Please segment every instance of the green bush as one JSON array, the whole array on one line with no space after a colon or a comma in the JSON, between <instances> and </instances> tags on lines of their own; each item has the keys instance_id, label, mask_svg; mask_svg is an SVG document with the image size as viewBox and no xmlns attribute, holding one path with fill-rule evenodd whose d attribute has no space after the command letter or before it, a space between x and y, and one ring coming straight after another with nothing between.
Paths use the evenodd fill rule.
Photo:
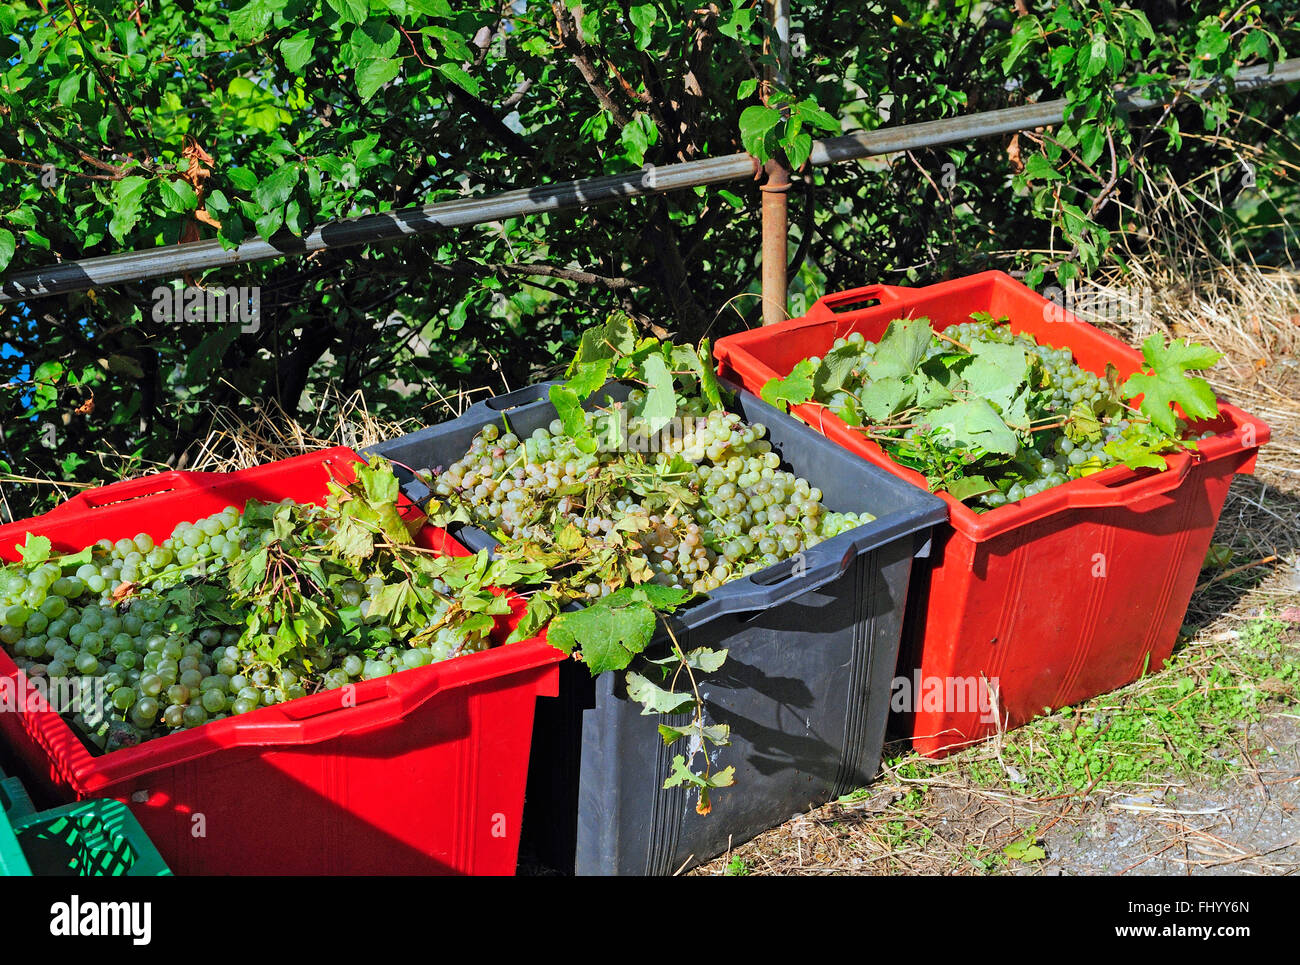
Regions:
<instances>
[{"instance_id":1,"label":"green bush","mask_svg":"<svg viewBox=\"0 0 1300 965\"><path fill-rule=\"evenodd\" d=\"M0 271L11 273L66 260L217 236L226 244L279 231L300 236L331 219L741 151L805 159L814 136L931 120L1064 95L1073 113L1060 128L802 172L791 198L792 311L827 291L878 280L917 283L990 267L1023 267L1032 282L1091 270L1123 251L1163 242L1163 233L1131 234L1153 216L1143 186L1187 183L1237 161L1237 148L1289 123L1288 90L1199 99L1168 93L1172 76L1217 76L1284 56L1296 19L1282 2L1240 7L1193 1L1176 18L1166 3L796 3L789 88L763 84L768 26L753 0L712 4L483 2L436 0L252 0L231 12L212 0L79 0L47 9L25 0L0 7ZM210 427L213 408L276 401L292 413L325 386L363 394L378 416L420 414L436 393L462 386L517 386L552 370L583 325L623 307L648 328L696 338L757 319L758 184L737 183L319 254L211 270L176 283L255 287L261 295L256 332L204 315L169 320L150 281L2 307L0 471L20 477L103 481L159 463L180 464ZM1255 163L1256 185L1243 203L1235 174L1223 210L1206 212L1206 229L1283 223L1294 198L1274 174L1293 161L1281 146ZM0 510L18 517L41 509L54 494L49 486L5 485ZM1140 84L1173 106L1128 116L1114 100L1113 84ZM1287 248L1289 228L1250 235L1259 258Z\"/></svg>"}]
</instances>

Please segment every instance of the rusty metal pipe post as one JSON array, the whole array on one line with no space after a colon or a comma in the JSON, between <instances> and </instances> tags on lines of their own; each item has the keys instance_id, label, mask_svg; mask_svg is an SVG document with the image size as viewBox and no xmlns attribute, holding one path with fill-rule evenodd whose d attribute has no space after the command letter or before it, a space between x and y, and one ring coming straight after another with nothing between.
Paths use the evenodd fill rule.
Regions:
<instances>
[{"instance_id":1,"label":"rusty metal pipe post","mask_svg":"<svg viewBox=\"0 0 1300 965\"><path fill-rule=\"evenodd\" d=\"M762 195L761 291L763 325L770 325L782 321L787 317L788 289L787 267L788 257L788 198L792 173L782 158L771 158L765 165L765 180L761 187ZM768 85L783 88L788 84L790 65L790 0L770 0L769 9L775 39L774 50L776 65L766 69Z\"/></svg>"},{"instance_id":2,"label":"rusty metal pipe post","mask_svg":"<svg viewBox=\"0 0 1300 965\"><path fill-rule=\"evenodd\" d=\"M761 283L764 325L776 324L788 318L787 305L788 283L787 272L788 250L788 194L792 185L791 171L780 158L771 158L764 167L765 180L760 189L762 196L761 208L762 220Z\"/></svg>"}]
</instances>

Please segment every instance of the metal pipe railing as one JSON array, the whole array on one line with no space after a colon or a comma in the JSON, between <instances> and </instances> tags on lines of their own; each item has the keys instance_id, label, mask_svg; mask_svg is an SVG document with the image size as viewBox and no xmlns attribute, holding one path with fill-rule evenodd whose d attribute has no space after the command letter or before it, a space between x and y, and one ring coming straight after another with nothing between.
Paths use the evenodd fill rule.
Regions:
<instances>
[{"instance_id":1,"label":"metal pipe railing","mask_svg":"<svg viewBox=\"0 0 1300 965\"><path fill-rule=\"evenodd\" d=\"M259 238L226 250L214 239L66 262L14 274L0 282L0 304L151 278L172 277L209 268L399 239L410 235L580 207L603 202L755 177L760 169L754 158L744 153L643 169L625 173L515 190L488 197L443 202L326 223L300 239L284 232L267 241ZM809 163L816 166L941 145L1061 123L1066 101L1052 101L835 137L814 143ZM1235 93L1300 81L1300 58L1272 65L1243 69L1231 83ZM1126 90L1119 95L1129 110L1148 109L1161 104ZM1217 79L1186 82L1179 89L1193 95L1226 82Z\"/></svg>"}]
</instances>

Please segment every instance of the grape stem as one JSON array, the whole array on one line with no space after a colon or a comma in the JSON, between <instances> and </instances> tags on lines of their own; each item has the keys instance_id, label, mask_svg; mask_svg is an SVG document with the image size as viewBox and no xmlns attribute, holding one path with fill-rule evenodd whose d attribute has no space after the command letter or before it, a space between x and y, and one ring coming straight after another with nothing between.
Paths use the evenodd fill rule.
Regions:
<instances>
[{"instance_id":1,"label":"grape stem","mask_svg":"<svg viewBox=\"0 0 1300 965\"><path fill-rule=\"evenodd\" d=\"M390 458L388 461L394 465L404 469L409 472L413 476L417 478L419 477L419 473L412 467L396 460Z\"/></svg>"},{"instance_id":2,"label":"grape stem","mask_svg":"<svg viewBox=\"0 0 1300 965\"><path fill-rule=\"evenodd\" d=\"M695 701L695 713L692 725L699 733L701 750L705 748L704 717L704 706L694 674L666 617L661 614L661 620L670 638L673 651L679 660L679 666L674 675L670 686L675 688L677 680L683 669L687 674ZM703 755L705 759L703 777L707 779L710 774L710 761L706 748Z\"/></svg>"},{"instance_id":3,"label":"grape stem","mask_svg":"<svg viewBox=\"0 0 1300 965\"><path fill-rule=\"evenodd\" d=\"M1027 431L1031 433L1065 427L1070 424L1071 420L1066 419L1047 424L1036 426L1031 425Z\"/></svg>"},{"instance_id":4,"label":"grape stem","mask_svg":"<svg viewBox=\"0 0 1300 965\"><path fill-rule=\"evenodd\" d=\"M955 338L941 331L932 329L934 336L942 340L950 343L969 354L974 354L968 346Z\"/></svg>"}]
</instances>

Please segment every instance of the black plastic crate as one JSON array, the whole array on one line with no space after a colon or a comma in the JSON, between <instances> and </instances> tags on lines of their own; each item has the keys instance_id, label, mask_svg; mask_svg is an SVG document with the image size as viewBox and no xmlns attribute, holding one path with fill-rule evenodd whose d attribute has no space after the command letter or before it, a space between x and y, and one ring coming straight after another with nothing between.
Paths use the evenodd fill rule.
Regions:
<instances>
[{"instance_id":1,"label":"black plastic crate","mask_svg":"<svg viewBox=\"0 0 1300 965\"><path fill-rule=\"evenodd\" d=\"M690 718L647 715L623 693L621 673L592 680L584 668L569 661L562 668L560 699L538 706L525 815L525 844L545 866L581 874L669 874L711 859L774 825L871 781L879 764L913 558L928 555L931 528L946 519L944 503L865 462L754 396L724 384L735 396L731 408L749 422L762 422L784 467L823 490L823 503L834 512L870 512L876 520L805 550L803 573L794 576L788 561L730 582L672 617L674 633L685 649L705 646L730 649L719 671L699 677L709 720L730 725L732 744L713 751L719 766L736 766L736 786L715 792L712 814L698 816L694 790L662 787L677 746L665 748L656 731L658 723L683 724ZM366 451L416 468L448 466L463 454L480 428L503 418L521 438L556 418L544 383L476 404L455 420L375 445ZM497 541L474 526L451 529L470 549L492 548ZM395 467L407 495L423 505L431 492L400 467Z\"/></svg>"}]
</instances>

